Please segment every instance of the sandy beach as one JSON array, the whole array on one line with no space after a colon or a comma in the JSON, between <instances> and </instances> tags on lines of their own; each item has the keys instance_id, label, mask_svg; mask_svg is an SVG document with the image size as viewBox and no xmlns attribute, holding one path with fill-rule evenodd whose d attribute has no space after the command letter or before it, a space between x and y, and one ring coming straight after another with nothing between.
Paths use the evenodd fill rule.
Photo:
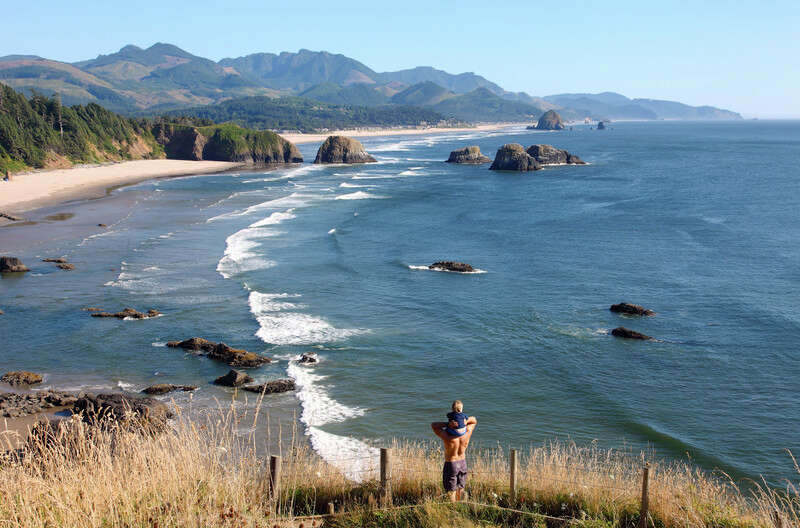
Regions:
<instances>
[{"instance_id":1,"label":"sandy beach","mask_svg":"<svg viewBox=\"0 0 800 528\"><path fill-rule=\"evenodd\" d=\"M19 215L24 212L73 200L85 199L105 196L111 188L161 177L214 173L234 169L242 164L229 162L174 160L159 159L155 160L141 160L49 171L39 171L14 175L11 181L0 181L0 213ZM424 135L463 131L484 131L500 129L510 125L496 124L463 129L439 128L334 131L318 134L288 134L281 136L295 144L322 143L329 135L341 135L358 138L387 136ZM0 223L8 221L0 217Z\"/></svg>"},{"instance_id":2,"label":"sandy beach","mask_svg":"<svg viewBox=\"0 0 800 528\"><path fill-rule=\"evenodd\" d=\"M367 129L359 130L343 130L314 134L281 134L281 136L295 144L304 144L318 142L321 144L328 137L334 135L339 135L357 138L389 136L424 135L442 133L450 133L464 131L486 131L504 128L511 125L505 124L493 124L489 125L483 125L467 128L438 128L434 127L428 128L402 129L391 129L371 130Z\"/></svg>"},{"instance_id":3,"label":"sandy beach","mask_svg":"<svg viewBox=\"0 0 800 528\"><path fill-rule=\"evenodd\" d=\"M109 188L161 177L220 172L233 169L241 164L228 162L173 160L160 159L156 160L140 160L94 166L73 168L60 170L32 172L13 176L11 181L0 181L0 213L19 214L26 211L71 200L101 197L107 194Z\"/></svg>"}]
</instances>

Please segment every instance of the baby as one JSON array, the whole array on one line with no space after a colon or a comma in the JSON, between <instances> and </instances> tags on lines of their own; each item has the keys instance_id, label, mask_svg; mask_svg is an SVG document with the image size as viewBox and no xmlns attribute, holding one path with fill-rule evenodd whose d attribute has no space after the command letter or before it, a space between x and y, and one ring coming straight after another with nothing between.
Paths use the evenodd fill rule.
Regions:
<instances>
[{"instance_id":1,"label":"baby","mask_svg":"<svg viewBox=\"0 0 800 528\"><path fill-rule=\"evenodd\" d=\"M463 412L463 406L462 402L457 400L452 403L452 412L447 413L448 424L454 420L457 424L457 428L451 428L449 425L443 429L449 434L453 436L461 436L465 434L467 430L466 427L466 423L469 417Z\"/></svg>"}]
</instances>

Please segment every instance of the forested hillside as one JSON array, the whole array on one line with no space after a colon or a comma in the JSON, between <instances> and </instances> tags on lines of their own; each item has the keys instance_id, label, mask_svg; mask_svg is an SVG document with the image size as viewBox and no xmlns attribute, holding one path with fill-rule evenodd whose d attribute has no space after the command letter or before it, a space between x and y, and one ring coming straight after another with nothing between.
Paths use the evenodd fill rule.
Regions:
<instances>
[{"instance_id":1,"label":"forested hillside","mask_svg":"<svg viewBox=\"0 0 800 528\"><path fill-rule=\"evenodd\" d=\"M70 107L62 105L58 96L47 97L35 92L30 100L6 85L0 85L0 171L17 171L27 167L36 168L69 166L74 163L96 163L161 155L161 149L144 121L124 118L94 103Z\"/></svg>"}]
</instances>

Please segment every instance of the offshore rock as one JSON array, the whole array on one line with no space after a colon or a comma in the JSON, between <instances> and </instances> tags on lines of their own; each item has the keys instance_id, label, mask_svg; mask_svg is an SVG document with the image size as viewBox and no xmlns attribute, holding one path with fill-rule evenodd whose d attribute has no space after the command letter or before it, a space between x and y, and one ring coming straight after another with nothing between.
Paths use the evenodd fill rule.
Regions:
<instances>
[{"instance_id":1,"label":"offshore rock","mask_svg":"<svg viewBox=\"0 0 800 528\"><path fill-rule=\"evenodd\" d=\"M606 127L603 121L599 121L597 125L597 130L605 130L606 128Z\"/></svg>"},{"instance_id":2,"label":"offshore rock","mask_svg":"<svg viewBox=\"0 0 800 528\"><path fill-rule=\"evenodd\" d=\"M55 267L65 270L74 270L75 268L74 264L68 263L60 263L55 265Z\"/></svg>"},{"instance_id":3,"label":"offshore rock","mask_svg":"<svg viewBox=\"0 0 800 528\"><path fill-rule=\"evenodd\" d=\"M628 329L624 327L618 327L613 329L611 333L613 336L630 339L643 340L653 340L653 338L644 334Z\"/></svg>"},{"instance_id":4,"label":"offshore rock","mask_svg":"<svg viewBox=\"0 0 800 528\"><path fill-rule=\"evenodd\" d=\"M76 401L72 411L77 414L81 414L84 421L90 424L103 426L114 423L137 430L142 429L147 432L161 432L166 429L167 419L174 417L167 405L156 399L140 397L133 397L117 393L91 395L87 394Z\"/></svg>"},{"instance_id":5,"label":"offshore rock","mask_svg":"<svg viewBox=\"0 0 800 528\"><path fill-rule=\"evenodd\" d=\"M358 140L342 136L330 136L325 141L318 151L314 164L340 164L367 163L376 162L376 160L366 152L363 146Z\"/></svg>"},{"instance_id":6,"label":"offshore rock","mask_svg":"<svg viewBox=\"0 0 800 528\"><path fill-rule=\"evenodd\" d=\"M46 258L42 261L45 262L56 263L60 264L67 263L67 259L63 258Z\"/></svg>"},{"instance_id":7,"label":"offshore rock","mask_svg":"<svg viewBox=\"0 0 800 528\"><path fill-rule=\"evenodd\" d=\"M465 263L449 261L440 261L432 264L428 268L432 270L438 270L455 272L466 273L474 272L474 268L470 265Z\"/></svg>"},{"instance_id":8,"label":"offshore rock","mask_svg":"<svg viewBox=\"0 0 800 528\"><path fill-rule=\"evenodd\" d=\"M300 360L299 358L299 363L304 364L316 364L320 361L316 353L312 351L313 352L307 352L302 354Z\"/></svg>"},{"instance_id":9,"label":"offshore rock","mask_svg":"<svg viewBox=\"0 0 800 528\"><path fill-rule=\"evenodd\" d=\"M564 128L563 122L561 116L554 110L549 110L539 118L536 127L537 130L563 130Z\"/></svg>"},{"instance_id":10,"label":"offshore rock","mask_svg":"<svg viewBox=\"0 0 800 528\"><path fill-rule=\"evenodd\" d=\"M214 383L220 385L234 387L239 387L247 383L250 383L254 381L249 375L243 372L235 370L230 370L228 374L219 377L215 379Z\"/></svg>"},{"instance_id":11,"label":"offshore rock","mask_svg":"<svg viewBox=\"0 0 800 528\"><path fill-rule=\"evenodd\" d=\"M11 371L0 377L0 381L7 383L12 386L29 385L40 383L44 380L41 375L35 373L24 371Z\"/></svg>"},{"instance_id":12,"label":"offshore rock","mask_svg":"<svg viewBox=\"0 0 800 528\"><path fill-rule=\"evenodd\" d=\"M256 367L271 362L271 359L242 349L235 349L223 343L218 343L208 354L209 358L226 362L229 366L238 367Z\"/></svg>"},{"instance_id":13,"label":"offshore rock","mask_svg":"<svg viewBox=\"0 0 800 528\"><path fill-rule=\"evenodd\" d=\"M540 163L533 158L525 151L521 145L514 143L505 145L498 150L494 161L489 170L512 171L522 172L540 170L542 167Z\"/></svg>"},{"instance_id":14,"label":"offshore rock","mask_svg":"<svg viewBox=\"0 0 800 528\"><path fill-rule=\"evenodd\" d=\"M270 394L291 391L296 389L296 385L294 379L284 379L273 381L258 385L250 385L242 387L242 390L262 394Z\"/></svg>"},{"instance_id":15,"label":"offshore rock","mask_svg":"<svg viewBox=\"0 0 800 528\"><path fill-rule=\"evenodd\" d=\"M211 351L216 345L216 343L207 340L203 338L194 337L181 341L172 341L167 343L166 346L171 347L177 347L194 351Z\"/></svg>"},{"instance_id":16,"label":"offshore rock","mask_svg":"<svg viewBox=\"0 0 800 528\"><path fill-rule=\"evenodd\" d=\"M645 316L652 316L656 314L652 310L646 309L641 306L636 305L629 303L618 303L620 304L615 304L610 307L610 311L617 313L621 313L630 315Z\"/></svg>"},{"instance_id":17,"label":"offshore rock","mask_svg":"<svg viewBox=\"0 0 800 528\"><path fill-rule=\"evenodd\" d=\"M0 259L0 273L4 273L27 272L31 270L23 264L20 259L13 257L2 256Z\"/></svg>"},{"instance_id":18,"label":"offshore rock","mask_svg":"<svg viewBox=\"0 0 800 528\"><path fill-rule=\"evenodd\" d=\"M142 390L142 393L150 395L160 395L179 390L186 392L192 391L197 389L197 386L189 385L158 384L157 384L146 388Z\"/></svg>"},{"instance_id":19,"label":"offshore rock","mask_svg":"<svg viewBox=\"0 0 800 528\"><path fill-rule=\"evenodd\" d=\"M91 314L91 317L113 317L120 318L145 319L161 315L160 311L154 309L150 309L145 313L139 312L131 308L125 308L123 311L114 313L108 312L96 312Z\"/></svg>"},{"instance_id":20,"label":"offshore rock","mask_svg":"<svg viewBox=\"0 0 800 528\"><path fill-rule=\"evenodd\" d=\"M478 146L470 146L452 151L447 161L448 163L467 164L476 164L491 163L492 159L482 154Z\"/></svg>"},{"instance_id":21,"label":"offshore rock","mask_svg":"<svg viewBox=\"0 0 800 528\"><path fill-rule=\"evenodd\" d=\"M537 161L543 165L558 164L586 164L579 157L571 154L565 150L559 149L549 145L533 145L527 149L527 153Z\"/></svg>"}]
</instances>

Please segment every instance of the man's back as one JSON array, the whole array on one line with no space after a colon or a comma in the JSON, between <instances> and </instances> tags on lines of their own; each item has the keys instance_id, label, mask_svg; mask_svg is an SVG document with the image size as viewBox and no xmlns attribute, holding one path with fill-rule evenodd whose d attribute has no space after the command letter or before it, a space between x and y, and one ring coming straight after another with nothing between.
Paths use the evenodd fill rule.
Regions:
<instances>
[{"instance_id":1,"label":"man's back","mask_svg":"<svg viewBox=\"0 0 800 528\"><path fill-rule=\"evenodd\" d=\"M467 431L464 435L456 437L450 435L441 429L434 428L434 432L442 439L444 445L445 455L445 461L450 461L463 460L473 431L477 423L474 417L469 417L470 422L467 426Z\"/></svg>"}]
</instances>

